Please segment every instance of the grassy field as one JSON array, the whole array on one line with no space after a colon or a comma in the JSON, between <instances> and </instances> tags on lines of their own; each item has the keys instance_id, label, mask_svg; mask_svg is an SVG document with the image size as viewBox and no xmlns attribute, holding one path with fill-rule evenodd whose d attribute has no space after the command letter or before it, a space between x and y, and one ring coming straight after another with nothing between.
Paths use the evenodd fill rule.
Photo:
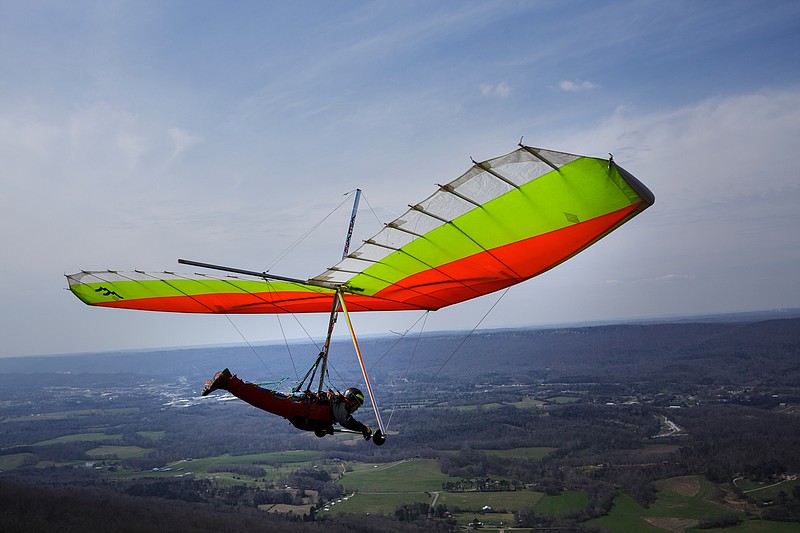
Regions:
<instances>
[{"instance_id":1,"label":"grassy field","mask_svg":"<svg viewBox=\"0 0 800 533\"><path fill-rule=\"evenodd\" d=\"M457 480L441 472L437 461L430 459L414 459L385 464L352 464L352 471L346 472L338 481L350 492L357 490L364 493L409 492L421 492L440 491L444 482Z\"/></svg>"},{"instance_id":2,"label":"grassy field","mask_svg":"<svg viewBox=\"0 0 800 533\"><path fill-rule=\"evenodd\" d=\"M136 434L144 438L147 438L153 441L158 441L162 439L166 433L166 431L140 431Z\"/></svg>"},{"instance_id":3,"label":"grassy field","mask_svg":"<svg viewBox=\"0 0 800 533\"><path fill-rule=\"evenodd\" d=\"M78 434L74 434L66 435L56 438L38 442L33 444L35 446L43 446L66 443L79 442L110 441L117 441L122 439L122 434L116 434L110 435L103 433L80 433Z\"/></svg>"},{"instance_id":4,"label":"grassy field","mask_svg":"<svg viewBox=\"0 0 800 533\"><path fill-rule=\"evenodd\" d=\"M226 484L260 484L265 480L272 481L299 469L315 465L319 457L319 453L315 451L295 450L283 452L267 452L254 454L236 455L224 454L217 456L198 458L188 458L167 464L161 471L130 471L120 470L108 473L111 477L128 479L142 477L170 477L181 474L192 473L200 477L212 477L215 481ZM227 472L208 472L221 465L252 465L265 469L265 475L254 478L249 476Z\"/></svg>"},{"instance_id":5,"label":"grassy field","mask_svg":"<svg viewBox=\"0 0 800 533\"><path fill-rule=\"evenodd\" d=\"M332 514L345 513L359 513L382 514L391 516L398 507L403 504L420 503L430 503L432 498L423 492L371 493L359 493L346 497L326 505L325 509Z\"/></svg>"},{"instance_id":6,"label":"grassy field","mask_svg":"<svg viewBox=\"0 0 800 533\"><path fill-rule=\"evenodd\" d=\"M564 491L563 493L555 496L545 495L533 506L535 513L552 517L564 516L573 513L577 513L583 510L588 504L588 498L587 494L581 491Z\"/></svg>"},{"instance_id":7,"label":"grassy field","mask_svg":"<svg viewBox=\"0 0 800 533\"><path fill-rule=\"evenodd\" d=\"M283 452L271 452L237 455L224 454L216 456L202 458L186 459L166 466L172 467L182 463L196 472L207 472L209 468L223 464L252 465L268 468L272 465L292 464L296 469L310 464L319 457L319 453L314 451L295 450Z\"/></svg>"},{"instance_id":8,"label":"grassy field","mask_svg":"<svg viewBox=\"0 0 800 533\"><path fill-rule=\"evenodd\" d=\"M330 513L377 513L391 515L399 505L407 503L430 503L432 499L431 491L440 491L443 483L455 479L440 472L438 461L427 459L413 459L384 464L357 463L348 465L349 469L338 481L351 495L327 506Z\"/></svg>"},{"instance_id":9,"label":"grassy field","mask_svg":"<svg viewBox=\"0 0 800 533\"><path fill-rule=\"evenodd\" d=\"M544 498L542 493L525 490L510 492L465 492L453 493L441 491L442 484L457 479L441 473L438 462L430 459L415 459L386 464L355 464L349 465L352 470L343 474L339 481L346 489L350 496L327 506L329 513L378 513L390 515L402 504L419 502L432 504L434 493L438 493L437 505L442 504L452 510L456 508L461 510L456 519L463 524L470 522L486 506L491 507L493 512L480 516L485 524L513 524L514 513L520 509L534 507ZM586 496L582 493L569 493L555 497L545 505L543 512L559 513L563 511L580 510L586 505ZM507 456L530 457L538 458L553 450L549 448L522 448L500 452Z\"/></svg>"},{"instance_id":10,"label":"grassy field","mask_svg":"<svg viewBox=\"0 0 800 533\"><path fill-rule=\"evenodd\" d=\"M462 411L474 411L479 409L488 410L496 409L504 406L507 404L494 402L487 403L476 405L450 406L450 408ZM513 402L508 404L519 409L527 409L540 408L548 403L547 402L529 397L517 402ZM548 399L550 402L557 403L567 403L579 400L577 398L560 397Z\"/></svg>"},{"instance_id":11,"label":"grassy field","mask_svg":"<svg viewBox=\"0 0 800 533\"><path fill-rule=\"evenodd\" d=\"M15 454L4 455L0 456L0 471L14 470L24 464L26 460L32 459L34 455L30 453L19 453Z\"/></svg>"},{"instance_id":12,"label":"grassy field","mask_svg":"<svg viewBox=\"0 0 800 533\"><path fill-rule=\"evenodd\" d=\"M605 528L612 532L663 533L664 529L656 527L643 519L642 516L647 510L642 507L626 494L620 494L615 499L609 514L599 518L590 521L590 524Z\"/></svg>"},{"instance_id":13,"label":"grassy field","mask_svg":"<svg viewBox=\"0 0 800 533\"><path fill-rule=\"evenodd\" d=\"M655 484L658 491L656 502L647 509L640 506L631 498L625 494L619 495L615 500L610 513L603 517L591 521L592 524L607 528L611 531L643 531L684 530L692 527L707 519L717 516L732 514L729 509L709 500L717 488L702 476L684 476L659 481Z\"/></svg>"},{"instance_id":14,"label":"grassy field","mask_svg":"<svg viewBox=\"0 0 800 533\"><path fill-rule=\"evenodd\" d=\"M527 397L519 402L515 402L510 404L519 409L539 408L547 404L546 402L531 397Z\"/></svg>"},{"instance_id":15,"label":"grassy field","mask_svg":"<svg viewBox=\"0 0 800 533\"><path fill-rule=\"evenodd\" d=\"M140 408L114 408L110 409L95 409L75 410L55 412L48 413L34 414L4 419L2 423L21 422L62 420L102 414L111 414L120 415L135 414L139 412Z\"/></svg>"},{"instance_id":16,"label":"grassy field","mask_svg":"<svg viewBox=\"0 0 800 533\"><path fill-rule=\"evenodd\" d=\"M218 456L196 459L189 459L168 465L172 469L182 468L186 471L213 477L215 481L234 484L245 482L254 483L262 479L272 481L299 469L313 466L319 458L319 453L314 451L295 450L284 452L267 452L254 454L238 455L225 454ZM266 474L256 479L248 476L226 472L209 472L209 469L223 465L251 465L263 468Z\"/></svg>"},{"instance_id":17,"label":"grassy field","mask_svg":"<svg viewBox=\"0 0 800 533\"><path fill-rule=\"evenodd\" d=\"M485 505L495 510L504 510L515 512L520 509L534 507L543 497L543 493L526 490L507 492L441 492L438 503L446 505L450 509L456 507L460 508L465 515L470 515L480 512Z\"/></svg>"},{"instance_id":18,"label":"grassy field","mask_svg":"<svg viewBox=\"0 0 800 533\"><path fill-rule=\"evenodd\" d=\"M504 406L504 404L495 402L488 403L477 405L470 405L452 406L449 407L458 411L468 411L466 412L477 411L478 409L487 410L491 410L499 408Z\"/></svg>"},{"instance_id":19,"label":"grassy field","mask_svg":"<svg viewBox=\"0 0 800 533\"><path fill-rule=\"evenodd\" d=\"M746 496L764 501L769 501L775 499L781 491L785 492L787 495L791 495L794 488L800 484L800 480L796 476L795 479L783 480L779 482L755 482L745 479L740 479L736 481L736 485L741 489Z\"/></svg>"},{"instance_id":20,"label":"grassy field","mask_svg":"<svg viewBox=\"0 0 800 533\"><path fill-rule=\"evenodd\" d=\"M150 449L142 448L138 446L124 446L104 445L87 451L86 455L90 457L97 458L108 456L115 456L120 459L125 459L138 457L142 457L151 451Z\"/></svg>"},{"instance_id":21,"label":"grassy field","mask_svg":"<svg viewBox=\"0 0 800 533\"><path fill-rule=\"evenodd\" d=\"M549 402L557 404L564 404L573 403L579 400L579 397L569 396L555 396L557 397L552 397L545 399Z\"/></svg>"},{"instance_id":22,"label":"grassy field","mask_svg":"<svg viewBox=\"0 0 800 533\"><path fill-rule=\"evenodd\" d=\"M724 514L730 514L729 509L709 500L716 487L703 476L686 476L657 481L655 485L657 490L657 500L646 512L647 517L676 517L700 520Z\"/></svg>"}]
</instances>

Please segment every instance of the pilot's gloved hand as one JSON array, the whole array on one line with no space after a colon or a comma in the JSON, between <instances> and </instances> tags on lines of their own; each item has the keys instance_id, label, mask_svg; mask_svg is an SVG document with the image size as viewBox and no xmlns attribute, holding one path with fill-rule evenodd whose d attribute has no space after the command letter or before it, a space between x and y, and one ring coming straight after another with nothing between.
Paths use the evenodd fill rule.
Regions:
<instances>
[{"instance_id":1,"label":"pilot's gloved hand","mask_svg":"<svg viewBox=\"0 0 800 533\"><path fill-rule=\"evenodd\" d=\"M362 434L365 440L370 440L372 436L372 430L368 427L366 427L362 430Z\"/></svg>"}]
</instances>

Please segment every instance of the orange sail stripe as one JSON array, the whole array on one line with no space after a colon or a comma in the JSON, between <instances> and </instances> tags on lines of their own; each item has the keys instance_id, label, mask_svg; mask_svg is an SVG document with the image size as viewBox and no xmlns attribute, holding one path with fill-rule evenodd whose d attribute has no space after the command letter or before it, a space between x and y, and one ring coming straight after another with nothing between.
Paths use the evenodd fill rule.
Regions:
<instances>
[{"instance_id":1,"label":"orange sail stripe","mask_svg":"<svg viewBox=\"0 0 800 533\"><path fill-rule=\"evenodd\" d=\"M615 227L641 207L638 203L621 210L558 230L483 252L409 277L377 293L376 297L399 301L424 308L435 309L499 290L546 271L575 254ZM497 269L500 263L507 265L511 270Z\"/></svg>"}]
</instances>

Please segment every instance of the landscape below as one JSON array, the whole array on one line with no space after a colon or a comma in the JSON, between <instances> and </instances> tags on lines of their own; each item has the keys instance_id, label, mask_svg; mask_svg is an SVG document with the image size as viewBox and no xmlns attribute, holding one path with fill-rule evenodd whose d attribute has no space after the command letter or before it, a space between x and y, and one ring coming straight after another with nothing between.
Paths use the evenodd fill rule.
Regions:
<instances>
[{"instance_id":1,"label":"landscape below","mask_svg":"<svg viewBox=\"0 0 800 533\"><path fill-rule=\"evenodd\" d=\"M405 338L366 338L361 345L390 437L380 448L348 434L318 439L224 394L199 397L203 381L225 366L247 380L294 378L317 354L312 344L212 347L159 351L0 359L0 531L218 531L221 527L268 531L424 531L479 527L491 531L509 527L590 531L797 531L800 512L800 317L784 313L651 323L477 332L465 340L462 333L431 333ZM352 347L342 340L331 348L332 376L339 388L359 381ZM368 424L369 412L357 413Z\"/></svg>"}]
</instances>

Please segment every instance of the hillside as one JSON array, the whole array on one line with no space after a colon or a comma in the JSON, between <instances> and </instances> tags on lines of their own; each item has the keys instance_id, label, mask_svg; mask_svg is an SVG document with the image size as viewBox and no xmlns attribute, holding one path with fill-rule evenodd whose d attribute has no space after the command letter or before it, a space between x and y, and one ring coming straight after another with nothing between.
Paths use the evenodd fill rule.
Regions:
<instances>
[{"instance_id":1,"label":"hillside","mask_svg":"<svg viewBox=\"0 0 800 533\"><path fill-rule=\"evenodd\" d=\"M467 526L486 505L498 509L483 522L594 531L599 527L628 532L646 524L775 524L800 520L800 318L750 317L746 320L718 320L486 331L471 335L435 332L409 339L371 338L362 343L390 436L380 448L350 434L318 439L221 392L202 398L198 395L204 379L225 365L251 380L267 375L261 357L277 375L293 375L285 346L233 347L205 347L176 350L0 359L0 528L15 523L14 530L63 530L67 526L99 531L108 520L102 509L76 514L72 509L90 509L99 491L110 491L106 502L122 516L149 516L143 530L165 528L180 522L170 503L213 521L237 513L228 521L246 524L257 519L256 509L295 514L265 522L265 531L286 519L284 530L414 531ZM347 385L360 382L350 344L342 341L333 346L331 379ZM317 355L314 346L291 345L294 362ZM184 524L186 530L205 530L201 520ZM55 507L45 512L34 502L40 497ZM359 411L359 418L373 425L371 413ZM683 495L687 482L703 489ZM321 529L302 520L323 521Z\"/></svg>"},{"instance_id":2,"label":"hillside","mask_svg":"<svg viewBox=\"0 0 800 533\"><path fill-rule=\"evenodd\" d=\"M418 338L410 336L398 342L397 338L365 338L361 343L366 362L378 381L409 377L416 380L441 379L479 380L491 373L509 376L514 379L571 380L587 378L598 381L654 378L695 382L743 383L750 377L770 378L782 383L796 383L800 377L800 317L757 321L639 324L627 324L546 329L493 330L476 332L464 341L466 333L427 333ZM0 359L0 373L66 372L103 374L136 373L183 376L196 380L206 379L217 370L227 367L250 379L270 379L303 373L316 356L317 348L310 344L292 344L290 358L284 345L273 344L255 347L257 354L242 346L206 347L140 352L125 352ZM359 375L350 341L340 340L333 343L330 361L344 378L357 379Z\"/></svg>"}]
</instances>

